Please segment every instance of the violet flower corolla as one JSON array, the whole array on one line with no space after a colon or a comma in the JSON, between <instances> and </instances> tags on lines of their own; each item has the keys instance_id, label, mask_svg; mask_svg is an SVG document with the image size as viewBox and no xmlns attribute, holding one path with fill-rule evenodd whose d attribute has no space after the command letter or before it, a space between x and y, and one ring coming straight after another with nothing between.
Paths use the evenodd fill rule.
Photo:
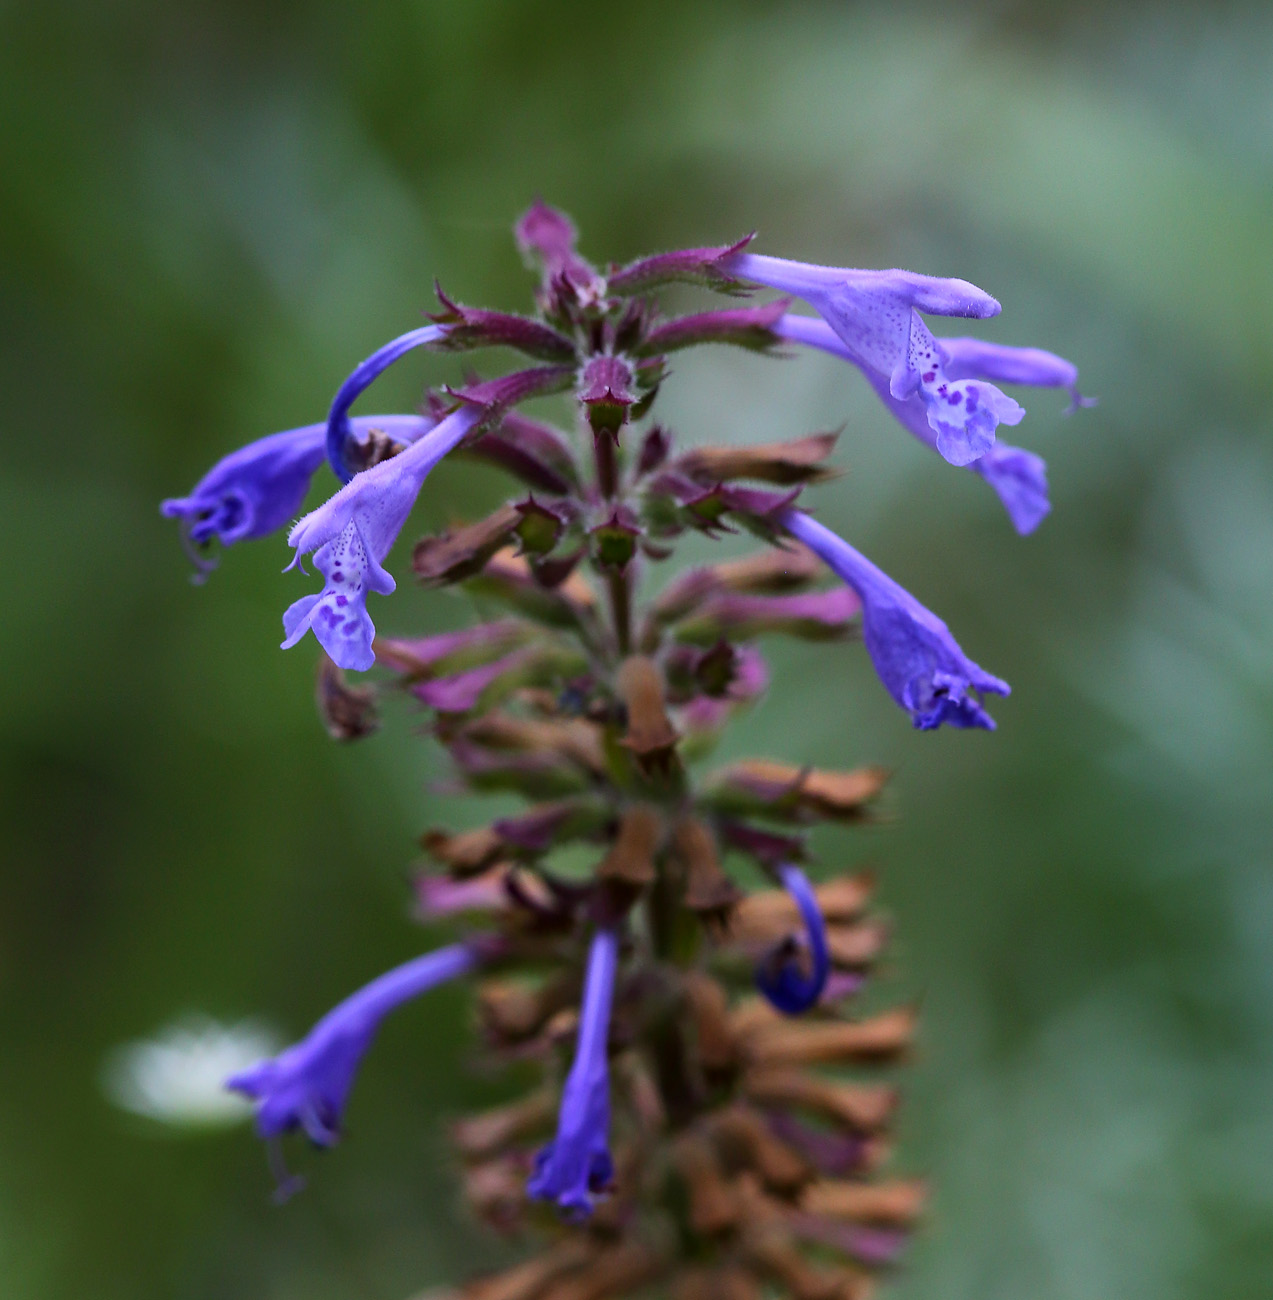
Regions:
<instances>
[{"instance_id":1,"label":"violet flower corolla","mask_svg":"<svg viewBox=\"0 0 1273 1300\"><path fill-rule=\"evenodd\" d=\"M284 613L285 649L294 645L311 629L332 660L341 668L364 671L374 665L374 625L366 609L367 593L392 594L397 583L382 565L430 472L444 456L456 447L485 415L482 406L466 405L446 417L407 450L355 476L328 501L295 524L287 540L297 553L289 568L299 564L303 555L313 551L315 566L326 580L322 593L297 599Z\"/></svg>"},{"instance_id":2,"label":"violet flower corolla","mask_svg":"<svg viewBox=\"0 0 1273 1300\"><path fill-rule=\"evenodd\" d=\"M407 1001L473 970L482 956L479 942L456 943L416 958L379 976L322 1017L304 1038L283 1052L227 1079L224 1085L256 1102L256 1126L260 1137L271 1140L298 1127L318 1146L333 1146L340 1137L341 1118L359 1065L385 1015Z\"/></svg>"},{"instance_id":3,"label":"violet flower corolla","mask_svg":"<svg viewBox=\"0 0 1273 1300\"><path fill-rule=\"evenodd\" d=\"M989 382L957 378L947 372L941 350L918 312L982 319L997 315L1002 308L995 299L967 281L923 275L902 270L865 270L825 267L739 251L722 260L722 266L731 274L803 299L832 327L856 365L880 378L899 401L917 394L923 403L941 456L960 467L985 455L994 444L998 424L1016 425L1024 417L1024 408Z\"/></svg>"},{"instance_id":4,"label":"violet flower corolla","mask_svg":"<svg viewBox=\"0 0 1273 1300\"><path fill-rule=\"evenodd\" d=\"M526 1193L534 1199L552 1200L567 1219L580 1220L591 1214L595 1195L607 1189L613 1181L614 1169L608 1141L609 1117L609 1083L607 1046L619 943L617 929L602 926L595 932L589 949L575 1058L563 1088L556 1137L538 1153Z\"/></svg>"},{"instance_id":5,"label":"violet flower corolla","mask_svg":"<svg viewBox=\"0 0 1273 1300\"><path fill-rule=\"evenodd\" d=\"M348 412L356 398L389 366L413 349L441 341L447 334L447 326L434 324L409 331L385 344L356 367L342 384L330 408L326 428L326 454L333 471L343 484L354 478L355 468L349 464L347 452L351 435L351 422Z\"/></svg>"},{"instance_id":6,"label":"violet flower corolla","mask_svg":"<svg viewBox=\"0 0 1273 1300\"><path fill-rule=\"evenodd\" d=\"M830 971L830 960L825 923L812 886L802 869L791 863L780 863L776 870L783 886L795 901L803 919L811 970L806 974L800 967L790 942L782 943L758 967L755 975L757 987L777 1009L789 1015L798 1015L816 1004L823 994Z\"/></svg>"},{"instance_id":7,"label":"violet flower corolla","mask_svg":"<svg viewBox=\"0 0 1273 1300\"><path fill-rule=\"evenodd\" d=\"M183 521L183 537L200 548L217 539L224 546L262 537L280 528L297 514L316 470L325 458L327 424L323 422L269 435L235 450L212 467L186 497L162 501L161 514ZM401 414L357 417L351 421L346 435L359 443L376 430L399 442L413 443L436 423L424 415ZM192 559L203 574L216 564L192 553Z\"/></svg>"},{"instance_id":8,"label":"violet flower corolla","mask_svg":"<svg viewBox=\"0 0 1273 1300\"><path fill-rule=\"evenodd\" d=\"M935 729L944 723L954 727L994 729L996 725L970 691L1009 695L1009 684L983 670L966 656L941 620L839 536L801 511L788 509L780 518L781 527L821 558L845 582L856 591L862 602L863 639L877 673L889 693L911 716L916 729Z\"/></svg>"},{"instance_id":9,"label":"violet flower corolla","mask_svg":"<svg viewBox=\"0 0 1273 1300\"><path fill-rule=\"evenodd\" d=\"M1076 367L1066 359L1041 349L999 345L972 338L944 338L937 340L947 375L956 379L971 378L1066 389L1072 399L1066 413L1095 402L1078 393ZM1050 510L1045 462L1037 454L998 441L985 454L963 467L981 475L996 491L1016 530L1024 536L1034 530ZM920 441L936 451L938 441L923 400L917 392L902 400L893 395L887 378L860 364L829 324L822 319L788 313L771 326L779 338L814 347L857 365L895 418Z\"/></svg>"}]
</instances>

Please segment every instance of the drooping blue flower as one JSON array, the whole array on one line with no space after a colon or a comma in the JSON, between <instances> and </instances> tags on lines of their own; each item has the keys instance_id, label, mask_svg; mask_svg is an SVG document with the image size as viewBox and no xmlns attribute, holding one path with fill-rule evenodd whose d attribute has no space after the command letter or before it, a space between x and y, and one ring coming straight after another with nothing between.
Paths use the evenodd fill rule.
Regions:
<instances>
[{"instance_id":1,"label":"drooping blue flower","mask_svg":"<svg viewBox=\"0 0 1273 1300\"><path fill-rule=\"evenodd\" d=\"M947 372L941 350L918 312L984 319L999 314L999 302L964 280L926 276L901 270L866 270L824 267L739 251L724 260L724 268L739 277L803 299L832 327L855 364L881 378L898 401L919 394L941 455L954 465L965 465L984 455L993 445L998 424L1016 425L1023 418L1025 409L989 382L954 377Z\"/></svg>"},{"instance_id":2,"label":"drooping blue flower","mask_svg":"<svg viewBox=\"0 0 1273 1300\"><path fill-rule=\"evenodd\" d=\"M358 468L350 463L348 452L352 434L349 410L355 400L385 369L413 349L443 340L447 333L447 326L434 324L407 332L379 348L355 368L340 387L330 409L326 429L326 449L328 461L341 483L349 482Z\"/></svg>"},{"instance_id":3,"label":"drooping blue flower","mask_svg":"<svg viewBox=\"0 0 1273 1300\"><path fill-rule=\"evenodd\" d=\"M262 537L282 527L297 514L314 474L324 458L327 424L319 423L271 435L241 447L214 465L185 498L167 499L160 505L163 515L182 520L184 536L194 545L202 548L215 539L225 546ZM407 414L358 417L351 421L348 435L360 444L374 429L399 442L412 443L435 424L428 416ZM195 555L196 564L206 572L213 564Z\"/></svg>"},{"instance_id":4,"label":"drooping blue flower","mask_svg":"<svg viewBox=\"0 0 1273 1300\"><path fill-rule=\"evenodd\" d=\"M782 863L776 868L780 881L796 902L805 925L811 970L805 975L790 944L781 945L756 970L756 982L759 989L777 1009L789 1015L798 1015L816 1004L822 996L830 971L830 956L827 942L825 922L812 887L802 869L791 863Z\"/></svg>"},{"instance_id":5,"label":"drooping blue flower","mask_svg":"<svg viewBox=\"0 0 1273 1300\"><path fill-rule=\"evenodd\" d=\"M536 1157L535 1170L526 1187L530 1198L554 1201L565 1217L581 1220L592 1211L595 1195L607 1189L613 1181L614 1168L608 1141L609 1119L609 1086L607 1044L618 951L618 931L603 926L595 932L589 951L575 1058L563 1089L556 1136Z\"/></svg>"},{"instance_id":6,"label":"drooping blue flower","mask_svg":"<svg viewBox=\"0 0 1273 1300\"><path fill-rule=\"evenodd\" d=\"M316 1023L307 1036L278 1055L229 1078L224 1085L256 1102L256 1127L261 1137L270 1139L298 1127L318 1146L333 1146L340 1137L341 1120L357 1069L385 1015L401 1004L472 970L479 960L479 950L474 943L460 943L423 955L383 974L339 1004Z\"/></svg>"},{"instance_id":7,"label":"drooping blue flower","mask_svg":"<svg viewBox=\"0 0 1273 1300\"><path fill-rule=\"evenodd\" d=\"M302 597L284 612L285 649L294 645L311 629L330 657L340 668L364 671L374 665L374 625L365 607L368 591L389 595L397 584L382 565L430 472L445 455L454 449L485 415L482 406L467 404L446 417L407 450L355 476L330 499L297 523L287 539L296 551L293 566L307 553L314 552L315 565L326 581L321 594Z\"/></svg>"},{"instance_id":8,"label":"drooping blue flower","mask_svg":"<svg viewBox=\"0 0 1273 1300\"><path fill-rule=\"evenodd\" d=\"M1009 695L1009 684L981 669L963 653L944 623L839 536L799 510L787 510L780 521L787 532L814 552L845 582L855 590L862 601L863 639L878 675L890 694L911 716L916 729L934 729L944 723L956 727L994 729L995 725L971 691Z\"/></svg>"},{"instance_id":9,"label":"drooping blue flower","mask_svg":"<svg viewBox=\"0 0 1273 1300\"><path fill-rule=\"evenodd\" d=\"M937 339L947 375L957 379L971 378L1066 389L1071 397L1070 411L1094 402L1077 391L1077 368L1065 359L1040 349L1011 347L968 338ZM1018 532L1024 535L1034 530L1050 510L1045 463L1038 455L997 441L984 455L964 467L982 476L994 488ZM927 446L937 449L938 436L932 426L924 400L917 392L902 400L893 395L887 378L861 365L828 323L816 317L787 314L772 326L778 337L820 349L859 366L883 403L906 429Z\"/></svg>"}]
</instances>

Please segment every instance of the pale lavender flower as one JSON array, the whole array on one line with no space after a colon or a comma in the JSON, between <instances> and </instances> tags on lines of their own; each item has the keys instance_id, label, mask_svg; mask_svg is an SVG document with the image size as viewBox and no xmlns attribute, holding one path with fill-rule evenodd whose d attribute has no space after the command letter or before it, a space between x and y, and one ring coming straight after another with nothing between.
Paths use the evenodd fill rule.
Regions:
<instances>
[{"instance_id":1,"label":"pale lavender flower","mask_svg":"<svg viewBox=\"0 0 1273 1300\"><path fill-rule=\"evenodd\" d=\"M300 598L284 613L285 649L295 645L309 629L340 668L365 671L374 664L374 625L366 609L366 593L390 594L397 584L382 565L430 472L483 419L483 407L468 405L446 417L406 451L357 475L330 499L297 523L287 539L297 552L292 565L298 565L303 555L313 551L315 566L326 580L322 593Z\"/></svg>"},{"instance_id":2,"label":"pale lavender flower","mask_svg":"<svg viewBox=\"0 0 1273 1300\"><path fill-rule=\"evenodd\" d=\"M999 302L964 280L926 276L901 270L863 270L825 267L742 252L727 257L722 264L731 274L803 299L816 309L844 344L851 361L885 381L892 395L902 401L917 393L923 402L940 454L953 464L964 465L984 455L994 443L997 425L1019 423L1025 412L1019 404L988 382L956 378L947 373L939 346L918 313L980 318L998 315Z\"/></svg>"},{"instance_id":3,"label":"pale lavender flower","mask_svg":"<svg viewBox=\"0 0 1273 1300\"><path fill-rule=\"evenodd\" d=\"M893 698L911 715L915 728L932 730L944 723L959 728L977 727L994 730L995 724L970 691L1008 695L1009 684L985 672L964 654L943 622L835 533L802 512L789 509L780 520L785 530L819 556L838 576L858 593L863 607L863 638L877 673Z\"/></svg>"},{"instance_id":4,"label":"pale lavender flower","mask_svg":"<svg viewBox=\"0 0 1273 1300\"><path fill-rule=\"evenodd\" d=\"M331 1146L339 1140L342 1115L358 1068L385 1015L405 1002L471 971L479 961L479 950L474 943L460 943L423 955L382 975L339 1004L316 1023L306 1037L277 1055L228 1078L225 1086L256 1102L256 1126L261 1137L271 1139L298 1127L318 1146Z\"/></svg>"},{"instance_id":5,"label":"pale lavender flower","mask_svg":"<svg viewBox=\"0 0 1273 1300\"><path fill-rule=\"evenodd\" d=\"M536 1156L535 1170L526 1187L530 1198L554 1201L562 1213L570 1219L581 1219L591 1213L595 1195L610 1187L614 1172L608 1141L609 1118L609 1084L607 1046L619 942L616 929L603 927L596 931L590 944L575 1058L563 1089L556 1138Z\"/></svg>"},{"instance_id":6,"label":"pale lavender flower","mask_svg":"<svg viewBox=\"0 0 1273 1300\"><path fill-rule=\"evenodd\" d=\"M799 1015L816 1004L822 996L830 971L830 958L824 920L813 889L803 870L795 864L784 862L777 866L778 879L795 901L803 919L807 936L804 946L809 955L810 969L807 975L801 968L798 958L800 947L788 941L781 944L761 963L756 972L756 982L759 989L777 1009L789 1015Z\"/></svg>"},{"instance_id":7,"label":"pale lavender flower","mask_svg":"<svg viewBox=\"0 0 1273 1300\"><path fill-rule=\"evenodd\" d=\"M1040 349L1009 347L966 338L936 340L945 360L945 370L950 377L984 379L1066 389L1072 398L1069 410L1092 404L1094 399L1083 397L1077 389L1077 368L1065 359ZM982 476L996 491L1016 530L1023 535L1032 532L1050 511L1045 462L1034 453L997 441L984 455L964 467ZM893 395L887 378L861 365L832 328L820 318L787 314L772 326L780 338L817 348L857 365L895 418L922 443L936 450L938 440L922 397L917 392L902 400Z\"/></svg>"},{"instance_id":8,"label":"pale lavender flower","mask_svg":"<svg viewBox=\"0 0 1273 1300\"><path fill-rule=\"evenodd\" d=\"M225 546L259 538L282 527L296 515L324 455L327 424L319 423L270 435L239 448L215 464L185 498L168 499L160 504L163 515L182 520L184 536L195 546L204 547L215 539ZM414 442L436 423L428 416L403 414L358 417L349 422L349 436L360 444L375 430L403 444ZM202 557L191 556L204 572L214 566Z\"/></svg>"}]
</instances>

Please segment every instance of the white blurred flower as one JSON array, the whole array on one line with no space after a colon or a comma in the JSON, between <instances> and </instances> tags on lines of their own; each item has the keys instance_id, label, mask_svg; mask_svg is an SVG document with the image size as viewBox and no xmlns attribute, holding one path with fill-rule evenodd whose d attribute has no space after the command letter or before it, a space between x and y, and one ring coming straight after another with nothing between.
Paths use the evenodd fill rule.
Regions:
<instances>
[{"instance_id":1,"label":"white blurred flower","mask_svg":"<svg viewBox=\"0 0 1273 1300\"><path fill-rule=\"evenodd\" d=\"M120 1108L176 1127L201 1128L231 1125L251 1117L254 1108L248 1101L224 1089L224 1079L279 1051L280 1041L272 1031L257 1022L246 1021L226 1026L204 1016L190 1015L164 1028L154 1038L121 1045L110 1053L103 1064L102 1085L109 1099Z\"/></svg>"}]
</instances>

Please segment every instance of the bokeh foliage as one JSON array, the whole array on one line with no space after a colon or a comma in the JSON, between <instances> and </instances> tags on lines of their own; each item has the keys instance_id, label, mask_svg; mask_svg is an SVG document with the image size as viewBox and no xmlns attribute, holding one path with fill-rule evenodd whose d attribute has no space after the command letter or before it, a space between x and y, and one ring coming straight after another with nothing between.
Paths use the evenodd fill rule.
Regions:
<instances>
[{"instance_id":1,"label":"bokeh foliage","mask_svg":"<svg viewBox=\"0 0 1273 1300\"><path fill-rule=\"evenodd\" d=\"M394 1297L461 1274L489 1250L457 1210L440 1130L443 1117L506 1085L465 1071L463 992L443 993L390 1022L354 1094L350 1142L312 1167L311 1191L281 1213L268 1205L261 1153L244 1131L177 1141L110 1111L97 1084L105 1052L193 1007L231 1019L261 1011L295 1034L346 991L426 941L405 919L404 869L423 825L478 814L429 789L441 767L403 707L371 743L333 748L311 713L312 651L277 652L280 610L301 591L280 541L235 549L204 589L193 589L159 497L183 492L216 456L259 434L317 419L349 366L430 306L433 275L465 301L518 308L529 293L507 226L536 192L574 212L595 259L760 232L763 252L966 276L1006 303L989 335L1070 355L1102 405L1064 421L1058 398L1035 394L1018 440L1049 458L1056 511L1033 539L1016 539L985 486L914 445L847 368L814 356L787 364L724 353L678 360L664 412L686 438L760 440L848 423L838 454L847 476L810 496L823 515L946 618L969 653L1014 683L995 736L911 733L854 647L781 650L772 695L732 743L828 764L871 759L895 765L899 825L860 837L852 852L878 863L926 1026L903 1159L936 1179L937 1210L897 1296L1081 1300L1263 1297L1273 1263L1273 794L1273 291L1273 19L1266 7L802 4L218 3L80 3L0 7L0 290L6 406L0 518L7 583L0 789L6 851L0 890L0 1275L10 1297ZM489 508L503 487L496 475L447 464L426 491L414 532ZM469 618L464 600L409 590L376 611L387 630L430 629ZM451 364L428 358L385 378L377 409L404 409Z\"/></svg>"}]
</instances>

